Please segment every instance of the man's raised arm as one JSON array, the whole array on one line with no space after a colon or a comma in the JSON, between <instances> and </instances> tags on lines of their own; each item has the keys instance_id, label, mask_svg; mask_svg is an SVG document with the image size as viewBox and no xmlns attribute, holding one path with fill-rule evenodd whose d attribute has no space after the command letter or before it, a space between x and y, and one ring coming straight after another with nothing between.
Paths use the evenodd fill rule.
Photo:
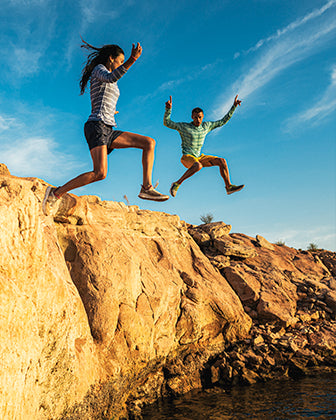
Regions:
<instances>
[{"instance_id":1,"label":"man's raised arm","mask_svg":"<svg viewBox=\"0 0 336 420\"><path fill-rule=\"evenodd\" d=\"M173 129L178 129L178 123L173 122L170 118L172 110L172 96L170 96L170 98L165 104L165 110L163 124L167 127Z\"/></svg>"},{"instance_id":2,"label":"man's raised arm","mask_svg":"<svg viewBox=\"0 0 336 420\"><path fill-rule=\"evenodd\" d=\"M211 122L211 126L210 130L220 127L226 124L231 118L236 108L241 105L241 100L238 99L238 95L236 95L234 99L234 102L232 106L226 115L221 119L217 121Z\"/></svg>"}]
</instances>

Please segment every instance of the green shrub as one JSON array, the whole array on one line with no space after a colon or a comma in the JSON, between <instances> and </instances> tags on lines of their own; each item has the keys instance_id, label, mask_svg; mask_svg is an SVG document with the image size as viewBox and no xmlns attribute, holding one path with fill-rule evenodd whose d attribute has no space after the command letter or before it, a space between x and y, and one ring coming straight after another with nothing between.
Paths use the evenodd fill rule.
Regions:
<instances>
[{"instance_id":1,"label":"green shrub","mask_svg":"<svg viewBox=\"0 0 336 420\"><path fill-rule=\"evenodd\" d=\"M200 218L201 221L206 224L209 223L211 223L213 221L214 217L211 213L209 213L205 215L201 215Z\"/></svg>"}]
</instances>

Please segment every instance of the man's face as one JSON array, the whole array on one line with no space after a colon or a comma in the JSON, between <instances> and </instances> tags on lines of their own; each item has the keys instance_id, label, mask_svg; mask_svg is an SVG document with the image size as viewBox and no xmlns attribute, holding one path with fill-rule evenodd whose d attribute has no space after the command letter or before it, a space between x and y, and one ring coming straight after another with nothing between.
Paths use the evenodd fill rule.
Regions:
<instances>
[{"instance_id":1,"label":"man's face","mask_svg":"<svg viewBox=\"0 0 336 420\"><path fill-rule=\"evenodd\" d=\"M192 113L192 117L193 123L196 127L200 126L203 120L204 116L203 112L194 112L196 113Z\"/></svg>"}]
</instances>

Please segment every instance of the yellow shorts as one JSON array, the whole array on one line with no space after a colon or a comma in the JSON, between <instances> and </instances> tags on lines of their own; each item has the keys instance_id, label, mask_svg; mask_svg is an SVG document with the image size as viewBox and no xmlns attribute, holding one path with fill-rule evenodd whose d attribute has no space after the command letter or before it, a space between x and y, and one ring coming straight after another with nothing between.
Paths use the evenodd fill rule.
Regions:
<instances>
[{"instance_id":1,"label":"yellow shorts","mask_svg":"<svg viewBox=\"0 0 336 420\"><path fill-rule=\"evenodd\" d=\"M217 159L219 157L215 156L207 155L202 154L198 157L188 154L182 156L181 161L181 162L186 168L190 168L195 162L199 162L205 167L207 167L214 166L213 159Z\"/></svg>"}]
</instances>

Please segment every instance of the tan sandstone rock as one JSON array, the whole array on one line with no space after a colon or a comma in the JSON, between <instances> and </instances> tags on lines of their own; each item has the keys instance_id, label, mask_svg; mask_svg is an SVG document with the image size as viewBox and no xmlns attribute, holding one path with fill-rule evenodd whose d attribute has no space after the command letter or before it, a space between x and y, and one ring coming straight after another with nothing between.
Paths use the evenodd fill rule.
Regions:
<instances>
[{"instance_id":1,"label":"tan sandstone rock","mask_svg":"<svg viewBox=\"0 0 336 420\"><path fill-rule=\"evenodd\" d=\"M9 176L0 176L0 222L1 226L0 243L0 297L2 308L0 315L0 418L5 419L32 419L57 418L67 407L69 403L78 403L82 401L91 385L100 378L95 345L91 335L84 307L64 262L64 258L58 243L56 228L53 220L42 215L40 198L42 193L41 184L38 180L34 182L16 179Z\"/></svg>"},{"instance_id":2,"label":"tan sandstone rock","mask_svg":"<svg viewBox=\"0 0 336 420\"><path fill-rule=\"evenodd\" d=\"M0 177L0 247L0 297L2 304L0 319L0 417L4 419L97 419L123 412L127 400L134 401L141 395L141 401L158 396L165 380L163 372L166 360L191 357L193 364L182 364L181 373L165 385L185 391L201 384L200 373L207 358L223 350L226 343L247 336L252 321L244 311L239 299L225 279L212 265L189 234L185 223L176 216L143 210L120 203L100 201L99 197L66 195L54 219L42 214L41 206L46 184L41 180L15 178L5 171ZM194 354L203 354L196 363Z\"/></svg>"},{"instance_id":3,"label":"tan sandstone rock","mask_svg":"<svg viewBox=\"0 0 336 420\"><path fill-rule=\"evenodd\" d=\"M308 361L311 367L321 363L332 367L336 353L335 334L336 311L335 254L327 251L301 252L292 248L270 244L258 235L256 239L243 234L230 233L231 226L221 222L197 226L188 225L177 216L144 210L122 203L102 201L97 197L68 194L63 197L55 217L43 215L41 209L46 183L40 179L12 177L5 165L0 165L0 296L2 307L0 318L0 417L4 419L27 420L97 420L127 415L127 409L137 415L141 415L141 406L162 397L179 395L204 385L206 371L210 372L209 383L231 385L240 381L247 384L276 377L280 374L294 377L306 374ZM252 330L250 315L254 321Z\"/></svg>"},{"instance_id":4,"label":"tan sandstone rock","mask_svg":"<svg viewBox=\"0 0 336 420\"><path fill-rule=\"evenodd\" d=\"M231 257L235 257L244 259L249 258L255 257L257 254L256 250L252 247L248 247L246 246L238 240L231 237L226 238L214 239L214 247L218 250L220 254Z\"/></svg>"},{"instance_id":5,"label":"tan sandstone rock","mask_svg":"<svg viewBox=\"0 0 336 420\"><path fill-rule=\"evenodd\" d=\"M264 238L260 235L256 235L256 239L259 246L263 247L270 250L274 250L274 246Z\"/></svg>"}]
</instances>

